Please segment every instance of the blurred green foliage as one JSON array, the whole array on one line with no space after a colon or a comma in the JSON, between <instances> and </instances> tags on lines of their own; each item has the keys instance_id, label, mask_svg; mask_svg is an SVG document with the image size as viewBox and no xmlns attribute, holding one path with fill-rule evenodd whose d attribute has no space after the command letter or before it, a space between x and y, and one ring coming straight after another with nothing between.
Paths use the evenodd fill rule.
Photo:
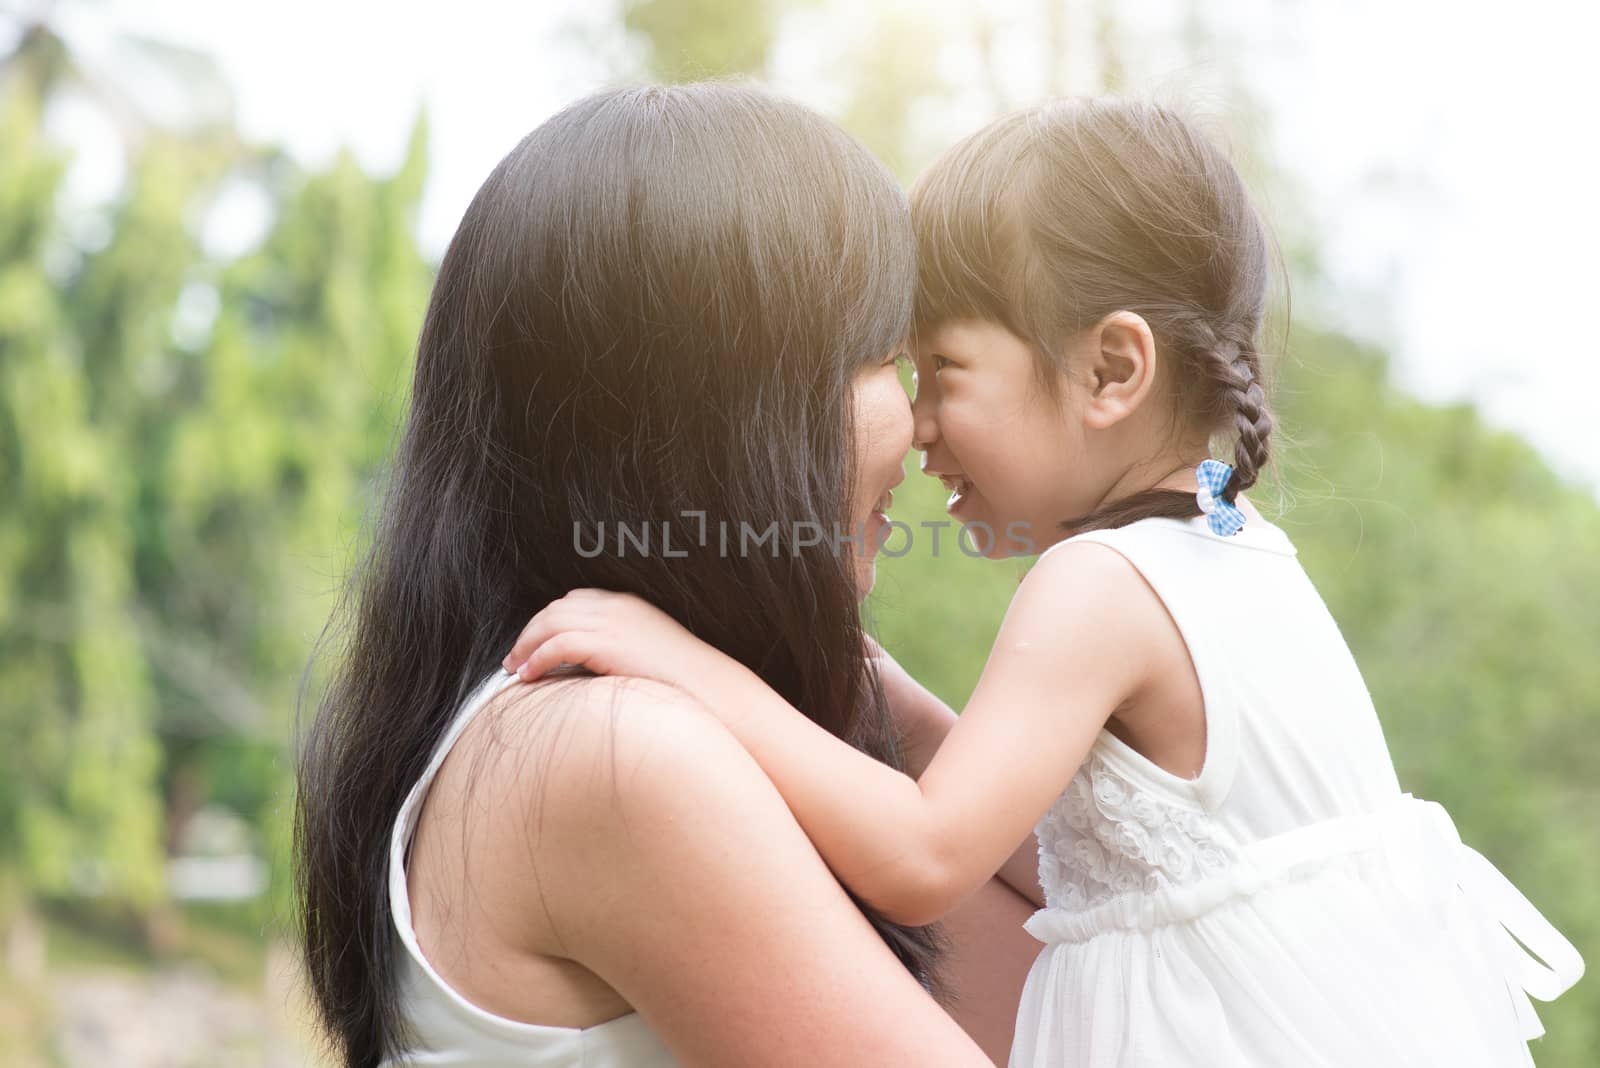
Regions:
<instances>
[{"instance_id":1,"label":"blurred green foliage","mask_svg":"<svg viewBox=\"0 0 1600 1068\"><path fill-rule=\"evenodd\" d=\"M29 62L54 46L47 35L25 42L0 81L0 493L0 732L0 863L32 894L85 896L150 910L164 903L163 861L198 803L219 800L257 826L283 889L290 723L309 645L327 618L396 423L432 271L415 244L415 218L425 170L426 125L419 122L399 172L375 181L347 156L309 176L278 152L241 145L230 131L140 131L123 191L88 224L56 213L66 159L40 135L43 105L70 72ZM243 183L270 200L272 226L253 251L222 263L205 253L195 235L208 204Z\"/></svg>"},{"instance_id":2,"label":"blurred green foliage","mask_svg":"<svg viewBox=\"0 0 1600 1068\"><path fill-rule=\"evenodd\" d=\"M660 81L679 82L764 72L783 4L778 0L623 0L620 8L623 25L643 51L642 64Z\"/></svg>"},{"instance_id":3,"label":"blurred green foliage","mask_svg":"<svg viewBox=\"0 0 1600 1068\"><path fill-rule=\"evenodd\" d=\"M126 187L91 220L66 218L57 205L67 159L42 133L45 103L76 76L67 51L47 32L25 41L0 74L0 567L0 936L37 901L84 897L143 916L169 911L164 863L198 803L220 803L247 818L272 866L273 890L256 905L256 922L271 922L285 905L289 738L304 662L350 564L405 400L409 362L432 275L414 237L426 163L426 123L418 121L404 165L391 177L369 177L347 156L312 174L272 148L243 144L232 129L143 130L129 140ZM1283 428L1276 474L1252 496L1287 529L1364 668L1406 789L1446 803L1462 830L1594 961L1600 948L1600 657L1600 509L1592 492L1563 483L1520 439L1487 428L1470 408L1423 406L1392 386L1383 354L1309 324L1292 331L1277 376ZM958 709L970 691L1023 566L970 559L947 542L937 560L919 550L882 562L869 610L875 629L906 667ZM620 14L655 78L763 71L789 3L721 0L626 0ZM915 105L938 95L940 77L919 61L929 29L892 9L838 62L840 119L906 179L924 159L905 133ZM1536 1051L1544 1066L1583 1066L1600 1045L1600 986L1591 979L1542 1013L1551 1034ZM267 199L271 224L263 239L242 256L215 256L197 238L207 205L241 185ZM912 525L943 519L943 491L910 458L895 517ZM1105 49L1116 38L1103 5L1093 30ZM1121 58L1107 55L1100 66L1120 79ZM1295 268L1314 270L1314 252L1300 251Z\"/></svg>"}]
</instances>

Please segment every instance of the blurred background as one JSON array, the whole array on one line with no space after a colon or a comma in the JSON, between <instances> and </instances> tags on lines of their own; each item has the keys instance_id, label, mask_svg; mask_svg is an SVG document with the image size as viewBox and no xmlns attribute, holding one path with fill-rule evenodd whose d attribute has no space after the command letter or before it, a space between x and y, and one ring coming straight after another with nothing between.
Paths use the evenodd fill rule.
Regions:
<instances>
[{"instance_id":1,"label":"blurred background","mask_svg":"<svg viewBox=\"0 0 1600 1068\"><path fill-rule=\"evenodd\" d=\"M608 83L750 73L836 117L908 183L940 150L1002 111L1055 94L1116 91L1154 98L1200 116L1240 161L1283 243L1295 298L1270 339L1284 430L1275 478L1252 496L1288 530L1363 665L1407 790L1445 803L1460 827L1597 966L1600 958L1600 462L1592 413L1600 394L1600 337L1591 323L1600 219L1596 196L1599 8L1542 0L1465 9L1422 1L1106 1L628 0L535 4L50 2L0 3L0 1064L23 1066L273 1066L317 1063L290 952L286 853L293 712L308 653L362 539L361 524L406 398L411 355L435 264L477 184L521 136L569 100ZM976 562L946 547L882 562L870 620L892 653L958 709L969 693L1023 565ZM1551 1034L1534 1049L1545 1068L1600 1064L1600 982L1592 976L1541 1014ZM940 487L916 474L913 456L895 517L911 524L943 517Z\"/></svg>"}]
</instances>

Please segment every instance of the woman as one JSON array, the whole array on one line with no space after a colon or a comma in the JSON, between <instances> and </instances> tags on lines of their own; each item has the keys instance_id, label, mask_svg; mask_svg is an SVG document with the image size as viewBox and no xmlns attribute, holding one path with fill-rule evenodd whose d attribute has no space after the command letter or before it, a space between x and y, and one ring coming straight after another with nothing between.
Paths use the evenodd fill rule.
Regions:
<instances>
[{"instance_id":1,"label":"woman","mask_svg":"<svg viewBox=\"0 0 1600 1068\"><path fill-rule=\"evenodd\" d=\"M860 145L810 111L753 89L721 85L605 92L579 102L536 130L503 161L473 200L443 261L420 337L410 410L372 551L351 585L350 630L301 759L296 835L308 971L324 1025L344 1063L586 1065L975 1065L1004 1059L1017 994L1034 946L1019 928L1032 906L996 883L951 923L947 965L936 933L866 916L828 873L769 782L723 728L680 692L637 680L566 678L527 687L498 672L499 661L531 613L576 586L637 592L745 664L834 733L883 760L924 763L951 717L889 662L869 668L856 605L872 584L873 508L899 479L911 422L893 360L910 322L914 248L904 196ZM928 994L942 974L961 992L951 1017Z\"/></svg>"}]
</instances>

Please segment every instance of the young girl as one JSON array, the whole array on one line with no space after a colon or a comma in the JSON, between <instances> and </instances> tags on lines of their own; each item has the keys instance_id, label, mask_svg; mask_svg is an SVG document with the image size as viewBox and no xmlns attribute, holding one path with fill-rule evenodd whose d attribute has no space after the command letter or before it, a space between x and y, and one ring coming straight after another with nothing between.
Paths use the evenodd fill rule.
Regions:
<instances>
[{"instance_id":1,"label":"young girl","mask_svg":"<svg viewBox=\"0 0 1600 1068\"><path fill-rule=\"evenodd\" d=\"M1242 497L1267 461L1272 427L1257 348L1270 262L1265 232L1233 167L1187 122L1162 108L1092 100L1051 105L1002 119L948 152L912 192L921 260L914 416L925 470L947 482L953 517L1051 545L1021 583L969 705L917 781L887 768L818 728L735 663L644 602L626 595L577 590L533 618L505 664L531 679L562 663L678 684L704 701L768 772L833 872L862 899L902 923L931 923L989 878L1034 830L1045 905L1026 926L1044 945L1021 998L1012 1066L1530 1064L1526 1040L1543 1032L1528 998L1553 999L1582 974L1579 955L1483 857L1461 843L1442 808L1401 793L1373 706L1351 654L1286 538ZM1214 439L1232 439L1231 465L1208 456Z\"/></svg>"}]
</instances>

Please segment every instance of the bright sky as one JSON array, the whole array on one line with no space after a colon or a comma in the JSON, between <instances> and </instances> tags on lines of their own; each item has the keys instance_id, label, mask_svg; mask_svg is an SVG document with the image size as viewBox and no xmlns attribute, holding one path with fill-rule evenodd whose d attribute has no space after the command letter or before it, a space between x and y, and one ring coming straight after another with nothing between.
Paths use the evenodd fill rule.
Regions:
<instances>
[{"instance_id":1,"label":"bright sky","mask_svg":"<svg viewBox=\"0 0 1600 1068\"><path fill-rule=\"evenodd\" d=\"M1161 0L1117 7L1133 89L1206 97L1229 69L1250 84L1266 111L1263 130L1318 233L1334 285L1316 304L1350 330L1391 346L1402 383L1429 400L1472 399L1495 422L1529 437L1564 473L1600 488L1600 450L1587 431L1600 398L1600 332L1587 317L1600 283L1600 202L1594 177L1600 170L1599 4L1546 0L1480 6L1429 0L1240 0L1225 6ZM479 183L521 136L566 102L603 83L608 73L592 47L620 48L606 5L572 0L509 4L278 0L270 5L221 4L204 0L105 0L58 9L58 18L81 50L102 49L115 29L191 45L215 56L236 93L240 125L255 138L281 141L309 163L324 162L344 143L371 169L393 168L418 107L426 101L432 125L432 175L421 222L425 246L440 252ZM823 107L831 101L826 64L867 23L862 1L823 0L823 7L793 23L779 52L779 87ZM1021 100L1036 92L1042 67L1032 15L1046 0L1004 0L984 6L999 13L1003 81ZM972 4L943 0L909 8L957 37L935 61L954 79L972 76L970 43L961 39ZM1190 62L1174 44L1184 13L1203 7L1213 19L1215 61ZM115 156L86 150L72 179L76 196L90 201L116 185ZM957 104L938 113L951 141L982 120L982 110ZM225 243L252 228L248 199L235 206Z\"/></svg>"}]
</instances>

